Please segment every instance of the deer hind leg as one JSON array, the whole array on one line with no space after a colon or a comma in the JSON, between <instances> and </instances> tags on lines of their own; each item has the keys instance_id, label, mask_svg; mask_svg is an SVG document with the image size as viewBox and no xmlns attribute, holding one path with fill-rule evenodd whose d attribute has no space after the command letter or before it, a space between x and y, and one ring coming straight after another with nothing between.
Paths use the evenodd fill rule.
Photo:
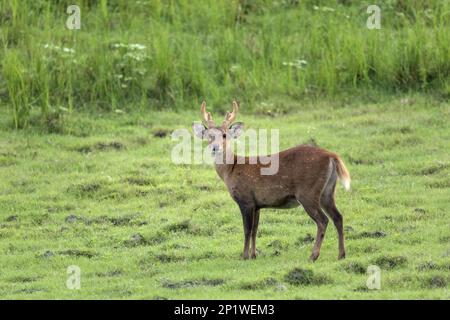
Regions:
<instances>
[{"instance_id":1,"label":"deer hind leg","mask_svg":"<svg viewBox=\"0 0 450 320\"><path fill-rule=\"evenodd\" d=\"M251 258L254 259L256 258L256 239L259 221L260 210L259 209L255 209L254 211L252 228L251 233Z\"/></svg>"},{"instance_id":2,"label":"deer hind leg","mask_svg":"<svg viewBox=\"0 0 450 320\"><path fill-rule=\"evenodd\" d=\"M339 252L338 259L342 259L345 258L344 234L343 229L343 218L341 214L335 205L334 196L335 186L336 188L337 174L334 166L334 168L326 184L321 196L320 202L322 207L333 221L338 233L339 248Z\"/></svg>"},{"instance_id":3,"label":"deer hind leg","mask_svg":"<svg viewBox=\"0 0 450 320\"><path fill-rule=\"evenodd\" d=\"M296 198L303 206L308 215L314 220L317 226L317 233L312 253L309 259L314 262L318 258L320 254L320 250L325 234L328 223L328 219L327 217L320 207L319 201L308 201Z\"/></svg>"},{"instance_id":4,"label":"deer hind leg","mask_svg":"<svg viewBox=\"0 0 450 320\"><path fill-rule=\"evenodd\" d=\"M249 257L250 238L252 233L254 214L255 208L250 206L243 205L239 204L243 220L244 234L244 240L243 259L248 259Z\"/></svg>"}]
</instances>

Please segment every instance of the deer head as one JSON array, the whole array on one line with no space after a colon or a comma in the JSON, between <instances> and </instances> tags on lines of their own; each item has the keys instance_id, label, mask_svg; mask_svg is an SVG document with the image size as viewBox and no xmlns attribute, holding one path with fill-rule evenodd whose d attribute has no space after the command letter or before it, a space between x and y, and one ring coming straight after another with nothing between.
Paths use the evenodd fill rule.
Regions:
<instances>
[{"instance_id":1,"label":"deer head","mask_svg":"<svg viewBox=\"0 0 450 320\"><path fill-rule=\"evenodd\" d=\"M237 102L233 100L232 107L232 112L227 112L224 120L221 126L216 126L213 120L210 112L206 112L206 102L203 100L201 107L201 112L204 123L193 123L193 131L197 137L208 141L208 146L211 150L212 156L223 154L223 151L228 149L230 139L234 139L240 136L244 129L243 123L239 122L233 123L236 117L239 107Z\"/></svg>"}]
</instances>

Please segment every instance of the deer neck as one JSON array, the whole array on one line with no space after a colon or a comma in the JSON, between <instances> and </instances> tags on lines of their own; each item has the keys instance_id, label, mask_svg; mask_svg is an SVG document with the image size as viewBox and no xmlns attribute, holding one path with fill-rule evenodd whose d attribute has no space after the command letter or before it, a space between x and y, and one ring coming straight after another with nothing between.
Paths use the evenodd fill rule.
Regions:
<instances>
[{"instance_id":1,"label":"deer neck","mask_svg":"<svg viewBox=\"0 0 450 320\"><path fill-rule=\"evenodd\" d=\"M234 154L231 150L227 148L228 149L224 152L215 156L215 168L217 173L222 180L224 180L229 176L230 176L233 171L234 167L236 163L236 157Z\"/></svg>"}]
</instances>

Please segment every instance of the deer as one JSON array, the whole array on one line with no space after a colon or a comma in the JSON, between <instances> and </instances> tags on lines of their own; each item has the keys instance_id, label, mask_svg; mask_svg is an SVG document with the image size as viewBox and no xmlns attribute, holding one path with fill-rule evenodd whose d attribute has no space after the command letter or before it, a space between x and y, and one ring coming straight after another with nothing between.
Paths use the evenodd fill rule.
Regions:
<instances>
[{"instance_id":1,"label":"deer","mask_svg":"<svg viewBox=\"0 0 450 320\"><path fill-rule=\"evenodd\" d=\"M203 101L200 109L202 117L202 122L194 122L192 128L196 137L207 141L211 153L215 160L215 169L218 175L224 182L233 200L237 203L242 216L244 235L243 259L255 259L257 255L256 240L261 209L268 208L288 209L302 206L305 211L317 226L317 232L310 259L313 263L319 257L322 244L330 217L334 223L338 236L338 259L345 259L343 221L342 215L336 206L334 197L337 181L341 182L346 190L350 190L350 175L343 161L337 154L318 147L307 145L299 145L275 154L279 162L278 172L271 175L262 175L260 169L267 165L246 156L239 156L233 153L231 146L232 140L238 138L244 131L244 123L235 121L239 107L236 101L232 101L232 111L227 113L221 125L216 125L210 113L206 111L206 102Z\"/></svg>"}]
</instances>

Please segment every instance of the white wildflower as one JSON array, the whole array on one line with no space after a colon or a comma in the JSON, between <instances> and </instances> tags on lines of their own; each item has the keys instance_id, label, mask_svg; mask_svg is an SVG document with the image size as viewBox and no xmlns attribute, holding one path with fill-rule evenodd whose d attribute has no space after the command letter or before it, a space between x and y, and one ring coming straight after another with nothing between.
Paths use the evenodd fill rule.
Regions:
<instances>
[{"instance_id":1,"label":"white wildflower","mask_svg":"<svg viewBox=\"0 0 450 320\"><path fill-rule=\"evenodd\" d=\"M145 45L137 44L130 44L129 47L130 49L135 50L142 50L146 49L146 46Z\"/></svg>"},{"instance_id":2,"label":"white wildflower","mask_svg":"<svg viewBox=\"0 0 450 320\"><path fill-rule=\"evenodd\" d=\"M321 8L318 6L313 6L313 9L317 11L318 10L320 10L324 12L334 12L335 10L334 8L328 7L325 6Z\"/></svg>"},{"instance_id":3,"label":"white wildflower","mask_svg":"<svg viewBox=\"0 0 450 320\"><path fill-rule=\"evenodd\" d=\"M328 7L322 7L322 11L334 12L335 10L335 9Z\"/></svg>"},{"instance_id":4,"label":"white wildflower","mask_svg":"<svg viewBox=\"0 0 450 320\"><path fill-rule=\"evenodd\" d=\"M67 48L67 47L62 48L56 45L52 44L45 44L42 46L46 49L57 51L61 51L65 53L75 54L75 50L71 48Z\"/></svg>"},{"instance_id":5,"label":"white wildflower","mask_svg":"<svg viewBox=\"0 0 450 320\"><path fill-rule=\"evenodd\" d=\"M111 45L114 48L125 48L131 50L145 50L146 48L146 46L145 45L134 43L136 44L130 44L116 43Z\"/></svg>"},{"instance_id":6,"label":"white wildflower","mask_svg":"<svg viewBox=\"0 0 450 320\"><path fill-rule=\"evenodd\" d=\"M302 69L306 67L307 65L307 61L302 59L298 59L300 60L295 60L291 62L283 62L282 64L285 66L289 66L294 67L300 69Z\"/></svg>"},{"instance_id":7,"label":"white wildflower","mask_svg":"<svg viewBox=\"0 0 450 320\"><path fill-rule=\"evenodd\" d=\"M64 52L69 53L75 53L75 50L71 48L68 48L64 47L63 50Z\"/></svg>"}]
</instances>

